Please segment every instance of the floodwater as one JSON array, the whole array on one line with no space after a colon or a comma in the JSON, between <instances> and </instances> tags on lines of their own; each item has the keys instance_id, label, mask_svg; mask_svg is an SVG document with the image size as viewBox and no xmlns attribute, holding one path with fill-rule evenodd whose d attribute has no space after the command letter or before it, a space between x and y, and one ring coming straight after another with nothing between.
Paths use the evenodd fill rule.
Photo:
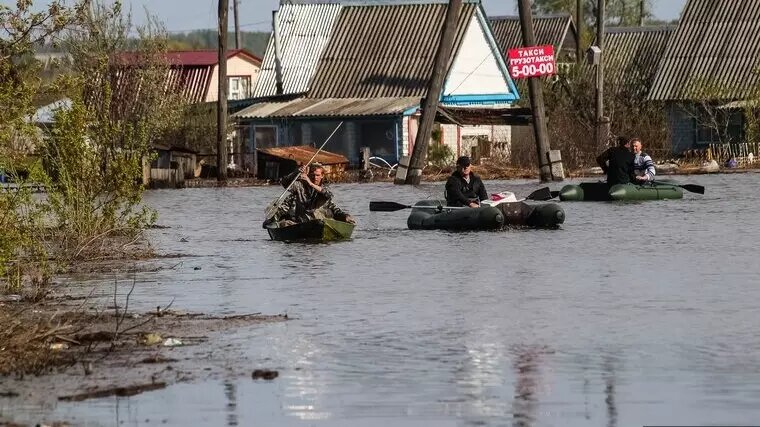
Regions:
<instances>
[{"instance_id":1,"label":"floodwater","mask_svg":"<svg viewBox=\"0 0 760 427\"><path fill-rule=\"evenodd\" d=\"M686 193L684 200L631 203L563 202L567 220L560 230L455 233L406 230L406 212L368 213L369 200L388 200L408 203L442 194L443 182L414 188L384 184L334 185L337 201L360 222L352 241L329 244L287 244L270 241L260 226L263 206L279 195L281 188L199 189L148 192L146 201L160 212L159 224L172 228L151 230L151 239L160 253L185 254L175 269L139 274L131 305L142 301L146 309L174 300L173 308L219 314L262 312L266 314L286 313L295 320L243 329L228 338L239 345L253 368L272 368L281 373L273 382L255 381L248 376L180 384L129 398L107 398L43 408L16 407L20 419L74 420L78 425L110 425L377 426L602 426L760 424L760 276L757 245L760 240L758 174L675 177L682 182L706 185L705 196ZM522 196L539 187L534 181L485 182L489 191L509 190Z\"/></svg>"}]
</instances>

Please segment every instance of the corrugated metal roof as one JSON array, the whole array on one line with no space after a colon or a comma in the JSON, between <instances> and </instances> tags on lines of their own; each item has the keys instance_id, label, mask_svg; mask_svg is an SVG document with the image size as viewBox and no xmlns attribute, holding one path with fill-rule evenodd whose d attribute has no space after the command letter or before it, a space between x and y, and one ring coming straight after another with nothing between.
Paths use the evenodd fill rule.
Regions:
<instances>
[{"instance_id":1,"label":"corrugated metal roof","mask_svg":"<svg viewBox=\"0 0 760 427\"><path fill-rule=\"evenodd\" d=\"M615 89L624 88L630 93L635 93L646 97L654 79L661 59L668 42L676 27L672 26L662 26L658 27L614 27L606 30L604 43L605 57L604 61L605 73L605 81Z\"/></svg>"},{"instance_id":2,"label":"corrugated metal roof","mask_svg":"<svg viewBox=\"0 0 760 427\"><path fill-rule=\"evenodd\" d=\"M446 12L446 4L404 4L400 5L384 5L344 6L335 25L333 35L323 53L309 91L308 97L325 98L423 97L432 74L434 58ZM478 5L466 2L462 6L455 38L454 52L457 50L469 23Z\"/></svg>"},{"instance_id":3,"label":"corrugated metal roof","mask_svg":"<svg viewBox=\"0 0 760 427\"><path fill-rule=\"evenodd\" d=\"M294 160L298 163L307 164L317 151L317 148L310 146L291 146L289 147L279 147L261 148L257 149L258 152L284 159ZM350 161L343 155L322 150L314 159L314 162L326 165L346 164Z\"/></svg>"},{"instance_id":4,"label":"corrugated metal roof","mask_svg":"<svg viewBox=\"0 0 760 427\"><path fill-rule=\"evenodd\" d=\"M566 41L571 42L574 50L575 42L575 27L573 21L572 16L568 14L552 15L537 16L533 17L533 22L536 45L553 45L556 53L561 50ZM508 49L519 47L523 46L522 35L519 16L502 16L500 17L490 17L489 21L493 31L497 44L505 57Z\"/></svg>"},{"instance_id":5,"label":"corrugated metal roof","mask_svg":"<svg viewBox=\"0 0 760 427\"><path fill-rule=\"evenodd\" d=\"M688 0L677 29L666 49L655 79L650 96L652 100L692 100L697 99L728 100L745 98L760 82L760 75L755 72L760 64L760 0Z\"/></svg>"},{"instance_id":6,"label":"corrugated metal roof","mask_svg":"<svg viewBox=\"0 0 760 427\"><path fill-rule=\"evenodd\" d=\"M420 105L420 97L388 98L301 98L285 102L266 102L253 105L233 115L236 118L259 119L272 118L343 117L398 115L412 107Z\"/></svg>"},{"instance_id":7,"label":"corrugated metal roof","mask_svg":"<svg viewBox=\"0 0 760 427\"><path fill-rule=\"evenodd\" d=\"M279 54L282 72L283 94L306 93L316 69L321 54L330 37L334 22L341 10L341 4L281 4L277 14L278 24ZM277 94L276 85L274 36L269 39L261 71L254 92L254 97L272 96Z\"/></svg>"},{"instance_id":8,"label":"corrugated metal roof","mask_svg":"<svg viewBox=\"0 0 760 427\"><path fill-rule=\"evenodd\" d=\"M185 66L214 65L218 63L218 50L194 50L192 51L170 51L165 54L172 65ZM239 55L246 57L260 65L263 59L244 49L233 49L227 51L226 57L228 59L234 56Z\"/></svg>"}]
</instances>

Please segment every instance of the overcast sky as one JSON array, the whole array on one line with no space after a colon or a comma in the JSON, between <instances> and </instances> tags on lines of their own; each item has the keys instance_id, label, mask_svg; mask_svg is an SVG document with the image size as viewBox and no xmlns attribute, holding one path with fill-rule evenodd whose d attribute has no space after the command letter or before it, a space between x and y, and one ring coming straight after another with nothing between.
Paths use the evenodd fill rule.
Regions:
<instances>
[{"instance_id":1,"label":"overcast sky","mask_svg":"<svg viewBox=\"0 0 760 427\"><path fill-rule=\"evenodd\" d=\"M168 31L183 31L196 29L215 28L217 24L216 17L218 0L123 0L125 5L132 8L135 19L135 23L140 24L144 19L144 8L146 7L163 21ZM252 31L271 31L271 11L278 7L279 0L240 0L240 23L243 30ZM653 0L655 18L670 20L678 17L686 0ZM516 14L515 0L482 0L487 14L492 16ZM15 4L14 0L0 0L0 4L9 5ZM48 2L38 0L34 0L35 5L43 5ZM231 5L233 0L229 0Z\"/></svg>"}]
</instances>

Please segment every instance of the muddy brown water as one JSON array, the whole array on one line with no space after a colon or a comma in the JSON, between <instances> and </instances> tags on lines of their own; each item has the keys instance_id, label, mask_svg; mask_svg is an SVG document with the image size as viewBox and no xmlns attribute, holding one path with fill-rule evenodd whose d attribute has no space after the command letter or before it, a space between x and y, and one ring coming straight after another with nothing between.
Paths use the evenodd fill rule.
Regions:
<instances>
[{"instance_id":1,"label":"muddy brown water","mask_svg":"<svg viewBox=\"0 0 760 427\"><path fill-rule=\"evenodd\" d=\"M369 213L369 200L389 200L409 203L441 193L442 182L414 188L380 184L335 185L336 200L360 221L352 241L332 244L286 244L270 241L260 226L263 206L279 194L279 188L198 189L148 192L146 201L160 212L159 224L172 228L151 230L151 240L160 252L188 255L172 261L176 268L138 274L132 300L136 310L174 301L174 308L222 315L240 313L288 314L292 321L241 329L225 338L243 351L249 369L277 369L280 375L272 381L254 380L249 375L183 383L137 396L35 406L18 399L0 398L0 411L19 421L67 420L80 425L136 425L419 426L547 426L746 425L760 422L760 291L757 174L675 177L683 182L707 186L707 195L686 194L684 200L637 203L563 203L567 220L560 230L465 233L407 231L405 213ZM523 195L539 187L532 181L486 182L489 191L510 190Z\"/></svg>"}]
</instances>

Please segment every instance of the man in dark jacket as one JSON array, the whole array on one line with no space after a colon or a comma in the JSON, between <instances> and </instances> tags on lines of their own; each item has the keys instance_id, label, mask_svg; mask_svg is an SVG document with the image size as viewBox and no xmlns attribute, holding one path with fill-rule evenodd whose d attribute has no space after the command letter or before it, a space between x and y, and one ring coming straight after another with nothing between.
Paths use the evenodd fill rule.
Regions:
<instances>
[{"instance_id":1,"label":"man in dark jacket","mask_svg":"<svg viewBox=\"0 0 760 427\"><path fill-rule=\"evenodd\" d=\"M480 207L480 201L488 199L487 192L481 179L471 171L472 168L470 158L466 156L460 156L456 162L457 168L447 180L445 188L445 195L448 206L459 206Z\"/></svg>"},{"instance_id":2,"label":"man in dark jacket","mask_svg":"<svg viewBox=\"0 0 760 427\"><path fill-rule=\"evenodd\" d=\"M634 172L634 155L630 149L630 141L625 137L620 136L617 140L617 146L608 149L596 158L597 163L607 175L607 185L612 186L618 184L627 184L631 182L631 178Z\"/></svg>"}]
</instances>

